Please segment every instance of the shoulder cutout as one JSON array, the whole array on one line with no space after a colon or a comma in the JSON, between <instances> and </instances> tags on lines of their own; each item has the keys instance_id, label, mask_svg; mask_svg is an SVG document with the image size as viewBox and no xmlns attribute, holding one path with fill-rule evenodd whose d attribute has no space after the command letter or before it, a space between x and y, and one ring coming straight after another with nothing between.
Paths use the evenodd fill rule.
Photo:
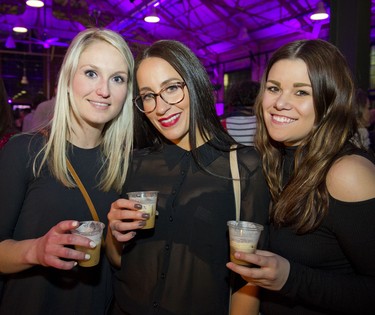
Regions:
<instances>
[{"instance_id":1,"label":"shoulder cutout","mask_svg":"<svg viewBox=\"0 0 375 315\"><path fill-rule=\"evenodd\" d=\"M349 202L356 202L375 198L375 165L367 159L358 155L347 155L336 161L328 172L326 182L328 190L332 197L339 200Z\"/></svg>"}]
</instances>

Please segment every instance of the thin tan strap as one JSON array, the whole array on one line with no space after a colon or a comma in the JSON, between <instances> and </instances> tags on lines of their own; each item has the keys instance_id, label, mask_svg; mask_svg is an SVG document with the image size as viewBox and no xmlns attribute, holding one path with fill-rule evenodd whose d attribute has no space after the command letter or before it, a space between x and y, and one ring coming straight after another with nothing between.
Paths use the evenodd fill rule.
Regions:
<instances>
[{"instance_id":1,"label":"thin tan strap","mask_svg":"<svg viewBox=\"0 0 375 315\"><path fill-rule=\"evenodd\" d=\"M229 154L230 166L231 173L233 186L235 200L236 216L236 221L240 221L240 212L241 196L240 179L238 166L237 153L237 145L232 145L231 150ZM232 301L232 295L233 291L232 289L232 285L230 285L229 296L229 303L228 314L230 314ZM234 276L233 272L231 272L231 282L233 282Z\"/></svg>"},{"instance_id":2,"label":"thin tan strap","mask_svg":"<svg viewBox=\"0 0 375 315\"><path fill-rule=\"evenodd\" d=\"M96 210L91 200L91 199L86 190L80 179L74 169L72 165L68 159L66 159L68 169L74 179L82 194L87 204L92 216L95 221L100 221Z\"/></svg>"},{"instance_id":3,"label":"thin tan strap","mask_svg":"<svg viewBox=\"0 0 375 315\"><path fill-rule=\"evenodd\" d=\"M237 153L237 148L236 150L237 145L233 145L231 146L230 157L230 165L231 173L233 180L232 179L235 198L236 216L236 220L237 222L240 218L240 210L241 198L240 179L238 166Z\"/></svg>"}]
</instances>

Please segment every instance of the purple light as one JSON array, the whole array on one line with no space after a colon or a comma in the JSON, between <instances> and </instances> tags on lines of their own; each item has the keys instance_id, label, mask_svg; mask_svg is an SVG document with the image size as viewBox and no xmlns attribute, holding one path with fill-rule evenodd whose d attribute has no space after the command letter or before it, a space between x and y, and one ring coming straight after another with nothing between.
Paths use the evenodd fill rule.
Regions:
<instances>
[{"instance_id":1,"label":"purple light","mask_svg":"<svg viewBox=\"0 0 375 315\"><path fill-rule=\"evenodd\" d=\"M220 116L224 114L224 103L216 103L215 107L216 109L217 116Z\"/></svg>"}]
</instances>

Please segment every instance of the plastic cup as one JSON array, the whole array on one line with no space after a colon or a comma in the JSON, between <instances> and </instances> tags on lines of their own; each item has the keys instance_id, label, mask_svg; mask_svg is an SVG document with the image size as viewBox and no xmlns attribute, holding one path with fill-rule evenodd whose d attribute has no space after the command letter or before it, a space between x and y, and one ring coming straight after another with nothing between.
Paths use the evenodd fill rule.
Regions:
<instances>
[{"instance_id":1,"label":"plastic cup","mask_svg":"<svg viewBox=\"0 0 375 315\"><path fill-rule=\"evenodd\" d=\"M261 232L263 230L263 226L259 224L251 222L243 221L228 221L227 223L229 230L230 252L230 261L240 265L250 265L249 263L235 258L234 254L237 250L245 253L254 253L257 247Z\"/></svg>"},{"instance_id":2,"label":"plastic cup","mask_svg":"<svg viewBox=\"0 0 375 315\"><path fill-rule=\"evenodd\" d=\"M104 223L96 221L81 221L79 227L71 231L74 234L80 235L88 238L94 242L97 246L94 248L90 248L79 246L75 246L75 249L86 253L90 255L90 260L82 260L78 261L78 264L83 267L90 267L94 266L98 264L100 260L100 255L101 245L103 230L105 226Z\"/></svg>"},{"instance_id":3,"label":"plastic cup","mask_svg":"<svg viewBox=\"0 0 375 315\"><path fill-rule=\"evenodd\" d=\"M137 192L129 192L127 193L129 200L135 201L141 204L142 205L142 209L138 210L145 213L147 213L151 216L146 221L146 225L141 229L150 229L154 228L155 224L156 205L157 201L158 191L141 191Z\"/></svg>"}]
</instances>

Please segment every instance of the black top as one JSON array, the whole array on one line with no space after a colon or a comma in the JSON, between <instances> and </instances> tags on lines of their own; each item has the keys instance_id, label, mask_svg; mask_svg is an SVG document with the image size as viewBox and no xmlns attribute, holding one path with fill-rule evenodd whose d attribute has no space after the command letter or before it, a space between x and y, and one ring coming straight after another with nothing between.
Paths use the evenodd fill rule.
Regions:
<instances>
[{"instance_id":1,"label":"black top","mask_svg":"<svg viewBox=\"0 0 375 315\"><path fill-rule=\"evenodd\" d=\"M284 257L290 261L291 266L289 278L280 292L262 290L262 302L261 309L263 315L281 315L354 314L375 314L375 199L358 202L343 202L330 197L330 204L328 214L321 225L316 231L302 235L297 235L289 228L274 229L271 224L270 237L270 250ZM286 165L291 165L290 161L293 157L289 151ZM364 152L357 151L353 153L365 156Z\"/></svg>"},{"instance_id":2,"label":"black top","mask_svg":"<svg viewBox=\"0 0 375 315\"><path fill-rule=\"evenodd\" d=\"M154 230L138 230L136 237L125 245L122 257L122 268L115 275L116 314L131 314L138 315L157 314L161 315L206 314L222 315L228 313L229 287L228 283L229 273L226 264L229 260L229 242L227 232L227 220L235 220L235 202L229 164L229 155L214 149L209 143L198 148L198 152L205 167L222 178L209 174L198 167L194 161L191 152L182 149L175 145L165 145L163 151L148 153L141 151L135 157L123 191L154 190L159 191L157 205L158 215ZM242 196L241 219L267 224L269 196L257 153L253 148L243 148L238 151L240 174L244 179L241 183Z\"/></svg>"},{"instance_id":3,"label":"black top","mask_svg":"<svg viewBox=\"0 0 375 315\"><path fill-rule=\"evenodd\" d=\"M41 136L20 135L12 138L0 152L0 241L7 239L23 240L42 236L53 226L63 220L92 220L91 214L79 189L68 189L54 179L45 168L41 177L34 178L32 170L32 164L35 154L41 148L42 142ZM110 265L103 254L100 263L97 267L85 268L77 266L70 271L65 271L37 266L16 274L4 275L5 281L3 296L0 302L0 314L26 314L30 315L87 314L104 314L112 296ZM92 199L101 221L107 225L107 216L111 203L119 197L114 191L104 193L97 189L97 174L101 166L99 148L90 149L86 150L71 146L69 158L76 171Z\"/></svg>"}]
</instances>

